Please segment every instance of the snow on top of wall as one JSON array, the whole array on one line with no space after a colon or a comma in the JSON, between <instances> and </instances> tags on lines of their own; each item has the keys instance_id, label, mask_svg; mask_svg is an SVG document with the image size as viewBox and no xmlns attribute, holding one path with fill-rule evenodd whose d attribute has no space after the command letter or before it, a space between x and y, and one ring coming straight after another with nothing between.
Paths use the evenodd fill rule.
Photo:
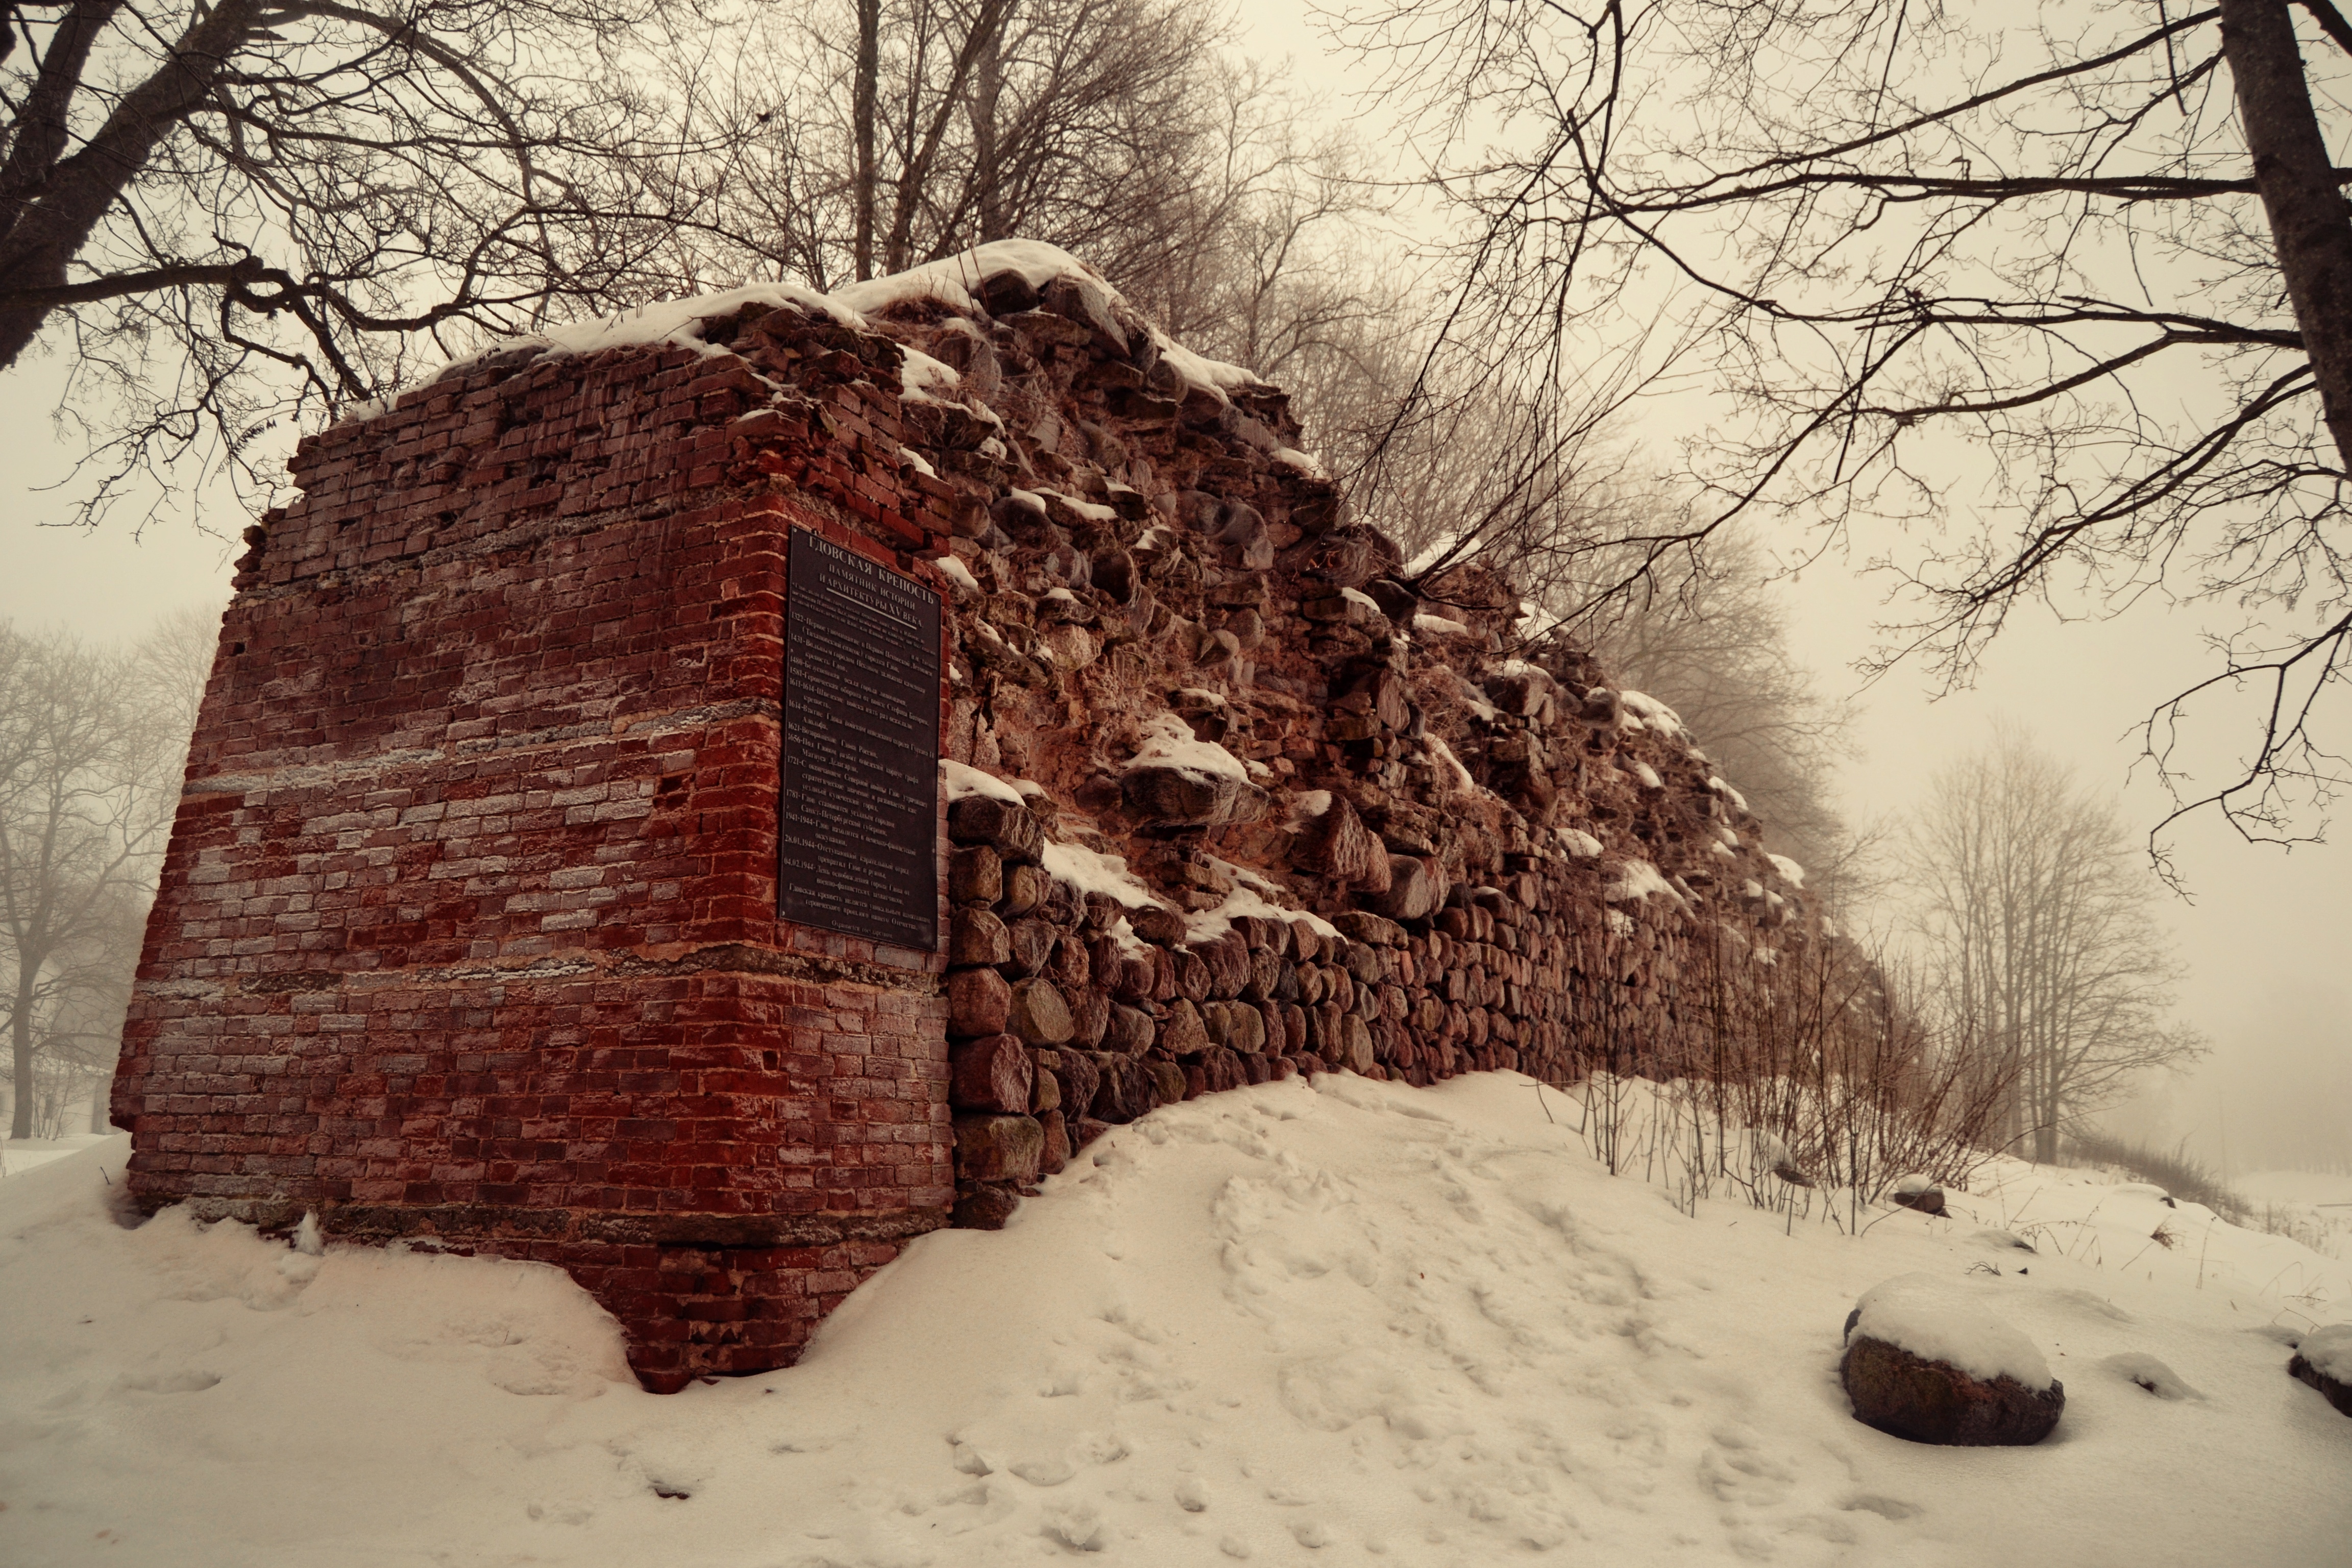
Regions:
<instances>
[{"instance_id":1,"label":"snow on top of wall","mask_svg":"<svg viewBox=\"0 0 2352 1568\"><path fill-rule=\"evenodd\" d=\"M981 591L981 584L963 562L951 554L940 556L935 563L941 574L959 585L976 593Z\"/></svg>"},{"instance_id":2,"label":"snow on top of wall","mask_svg":"<svg viewBox=\"0 0 2352 1568\"><path fill-rule=\"evenodd\" d=\"M1621 688L1618 693L1624 708L1643 721L1644 725L1670 737L1682 733L1685 727L1677 713L1665 704L1640 691Z\"/></svg>"},{"instance_id":3,"label":"snow on top of wall","mask_svg":"<svg viewBox=\"0 0 2352 1568\"><path fill-rule=\"evenodd\" d=\"M875 315L895 303L931 299L960 313L971 314L983 310L973 291L988 278L1009 272L1019 274L1031 288L1041 291L1058 278L1076 273L1118 303L1128 303L1113 284L1089 265L1060 247L1038 240L1011 239L997 241L897 274L844 287L832 297L845 308ZM1224 401L1232 390L1263 384L1258 377L1242 367L1207 358L1181 345L1155 325L1149 329L1160 358L1186 381Z\"/></svg>"},{"instance_id":4,"label":"snow on top of wall","mask_svg":"<svg viewBox=\"0 0 2352 1568\"><path fill-rule=\"evenodd\" d=\"M1790 858L1780 855L1768 853L1767 858L1786 882L1793 888L1801 889L1804 888L1805 869L1800 863Z\"/></svg>"},{"instance_id":5,"label":"snow on top of wall","mask_svg":"<svg viewBox=\"0 0 2352 1568\"><path fill-rule=\"evenodd\" d=\"M1160 713L1144 723L1144 744L1125 765L1129 771L1148 766L1167 767L1247 783L1250 776L1241 762L1220 745L1198 740L1181 720L1170 713Z\"/></svg>"},{"instance_id":6,"label":"snow on top of wall","mask_svg":"<svg viewBox=\"0 0 2352 1568\"><path fill-rule=\"evenodd\" d=\"M1426 742L1441 766L1451 774L1456 790L1461 793L1475 793L1478 787L1474 778L1442 738L1433 733L1426 736Z\"/></svg>"},{"instance_id":7,"label":"snow on top of wall","mask_svg":"<svg viewBox=\"0 0 2352 1568\"><path fill-rule=\"evenodd\" d=\"M1742 794L1719 776L1711 775L1706 781L1706 787L1711 791L1726 798L1738 809L1744 813L1748 810L1748 803Z\"/></svg>"},{"instance_id":8,"label":"snow on top of wall","mask_svg":"<svg viewBox=\"0 0 2352 1568\"><path fill-rule=\"evenodd\" d=\"M1082 893L1100 893L1128 908L1148 907L1158 902L1149 889L1129 870L1124 857L1101 854L1076 844L1048 842L1042 850L1041 860L1045 869L1058 880L1073 885Z\"/></svg>"},{"instance_id":9,"label":"snow on top of wall","mask_svg":"<svg viewBox=\"0 0 2352 1568\"><path fill-rule=\"evenodd\" d=\"M1648 859L1633 858L1619 863L1603 895L1611 902L1628 901L1645 898L1654 893L1664 893L1679 903L1682 896Z\"/></svg>"},{"instance_id":10,"label":"snow on top of wall","mask_svg":"<svg viewBox=\"0 0 2352 1568\"><path fill-rule=\"evenodd\" d=\"M971 796L985 796L1015 805L1025 805L1023 795L1011 784L974 767L951 760L942 759L939 765L950 804Z\"/></svg>"},{"instance_id":11,"label":"snow on top of wall","mask_svg":"<svg viewBox=\"0 0 2352 1568\"><path fill-rule=\"evenodd\" d=\"M1470 636L1470 628L1462 622L1422 612L1412 618L1412 630L1427 635L1457 636Z\"/></svg>"},{"instance_id":12,"label":"snow on top of wall","mask_svg":"<svg viewBox=\"0 0 2352 1568\"><path fill-rule=\"evenodd\" d=\"M1928 1360L1944 1363L1984 1382L2006 1375L2032 1391L2047 1388L2053 1378L2042 1352L2024 1334L1967 1299L1952 1280L1927 1274L1908 1274L1890 1279L1864 1293L1857 1304L1859 1315L1851 1333L1876 1339Z\"/></svg>"},{"instance_id":13,"label":"snow on top of wall","mask_svg":"<svg viewBox=\"0 0 2352 1568\"><path fill-rule=\"evenodd\" d=\"M731 351L700 342L700 321L736 313L746 304L758 303L826 318L858 331L873 331L860 311L814 289L790 282L772 282L654 302L608 317L599 317L499 341L478 353L451 362L459 365L512 349L536 347L555 353L583 356L616 348L660 343L694 348L707 356Z\"/></svg>"},{"instance_id":14,"label":"snow on top of wall","mask_svg":"<svg viewBox=\"0 0 2352 1568\"><path fill-rule=\"evenodd\" d=\"M1361 605L1377 615L1382 614L1379 605L1371 596L1354 587L1342 587L1341 596L1344 601Z\"/></svg>"},{"instance_id":15,"label":"snow on top of wall","mask_svg":"<svg viewBox=\"0 0 2352 1568\"><path fill-rule=\"evenodd\" d=\"M747 303L793 309L864 332L877 331L867 318L898 303L929 298L963 315L983 311L972 290L987 279L1011 270L1039 290L1065 274L1076 274L1117 302L1127 303L1115 287L1082 260L1054 245L1012 238L994 242L890 276L844 286L828 294L795 282L767 282L651 303L618 313L494 341L476 353L456 358L436 375L522 347L582 357L622 347L659 344L693 348L707 357L732 351L701 342L699 322L735 314ZM1189 384L1226 403L1232 391L1265 384L1251 371L1192 352L1152 325L1149 328L1160 359ZM909 348L900 364L901 395L913 402L943 401L936 393L958 385L957 372L937 360ZM389 410L389 398L351 405L345 420L369 418ZM1280 460L1321 472L1312 457L1286 451Z\"/></svg>"},{"instance_id":16,"label":"snow on top of wall","mask_svg":"<svg viewBox=\"0 0 2352 1568\"><path fill-rule=\"evenodd\" d=\"M1562 826L1556 829L1557 834L1573 857L1584 858L1599 858L1604 847L1600 839L1588 832L1571 827Z\"/></svg>"},{"instance_id":17,"label":"snow on top of wall","mask_svg":"<svg viewBox=\"0 0 2352 1568\"><path fill-rule=\"evenodd\" d=\"M1664 789L1664 780L1652 766L1646 763L1636 760L1633 763L1633 771L1643 785L1653 790Z\"/></svg>"},{"instance_id":18,"label":"snow on top of wall","mask_svg":"<svg viewBox=\"0 0 2352 1568\"><path fill-rule=\"evenodd\" d=\"M1340 935L1337 928L1320 915L1275 903L1265 894L1287 895L1276 882L1244 868L1210 855L1209 863L1215 870L1234 879L1237 886L1216 907L1185 916L1187 941L1194 943L1213 941L1229 931L1234 918L1245 916L1290 921L1305 921L1320 935L1328 938Z\"/></svg>"}]
</instances>

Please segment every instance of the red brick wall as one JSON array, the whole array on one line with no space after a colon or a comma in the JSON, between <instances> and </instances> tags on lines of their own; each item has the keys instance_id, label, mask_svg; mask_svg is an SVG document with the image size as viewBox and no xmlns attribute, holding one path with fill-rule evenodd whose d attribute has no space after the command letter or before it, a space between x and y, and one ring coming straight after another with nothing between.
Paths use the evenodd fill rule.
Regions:
<instances>
[{"instance_id":1,"label":"red brick wall","mask_svg":"<svg viewBox=\"0 0 2352 1568\"><path fill-rule=\"evenodd\" d=\"M738 425L749 373L733 358L653 347L474 372L406 395L393 412L306 440L294 464L302 495L240 565L128 1022L114 1114L135 1131L131 1182L138 1200L281 1226L315 1209L331 1234L412 1237L564 1265L625 1323L637 1370L653 1385L787 1363L823 1311L895 1252L898 1239L941 1225L953 1197L940 959L776 921L776 816L786 530L805 525L936 583L918 555L945 531L938 498L862 447L856 430L893 416L868 386L845 390L834 440L812 459L805 428L768 414Z\"/></svg>"}]
</instances>

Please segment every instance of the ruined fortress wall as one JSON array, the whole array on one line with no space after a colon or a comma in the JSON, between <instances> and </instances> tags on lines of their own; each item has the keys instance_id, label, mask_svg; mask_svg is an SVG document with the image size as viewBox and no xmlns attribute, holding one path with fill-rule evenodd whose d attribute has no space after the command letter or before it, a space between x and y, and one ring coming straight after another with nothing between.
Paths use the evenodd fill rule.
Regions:
<instances>
[{"instance_id":1,"label":"ruined fortress wall","mask_svg":"<svg viewBox=\"0 0 2352 1568\"><path fill-rule=\"evenodd\" d=\"M1514 1068L1551 1082L1663 1060L1821 939L1792 867L1764 854L1744 805L1663 706L1616 689L1571 645L1537 636L1511 583L1487 565L1413 579L1379 532L1349 520L1275 387L1183 352L1068 257L1015 242L828 299L781 287L687 301L478 361L302 445L299 503L268 519L237 577L132 1008L115 1116L135 1131L134 1194L278 1226L316 1210L329 1232L491 1251L566 1266L620 1319L650 1384L787 1363L824 1310L914 1233L948 1222L987 1227L1104 1130L1172 1100L1323 1069L1424 1084L1462 1071ZM939 592L944 611L938 951L893 947L777 920L788 531L813 529Z\"/></svg>"},{"instance_id":2,"label":"ruined fortress wall","mask_svg":"<svg viewBox=\"0 0 2352 1568\"><path fill-rule=\"evenodd\" d=\"M411 1238L564 1264L624 1321L649 1375L773 1364L905 1236L943 1223L951 1192L938 955L780 923L776 914L779 708L786 529L808 526L905 572L926 537L919 491L888 519L812 508L734 460L742 379L677 349L646 349L597 361L476 368L304 444L294 466L303 499L269 519L237 574L142 965L114 1104L137 1138L131 1181L139 1198L281 1226L316 1209L331 1233Z\"/></svg>"}]
</instances>

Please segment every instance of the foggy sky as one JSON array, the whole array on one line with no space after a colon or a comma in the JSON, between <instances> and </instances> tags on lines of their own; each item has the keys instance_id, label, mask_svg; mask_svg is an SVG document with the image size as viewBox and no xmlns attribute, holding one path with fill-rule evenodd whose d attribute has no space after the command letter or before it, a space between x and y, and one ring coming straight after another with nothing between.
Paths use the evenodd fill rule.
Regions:
<instances>
[{"instance_id":1,"label":"foggy sky","mask_svg":"<svg viewBox=\"0 0 2352 1568\"><path fill-rule=\"evenodd\" d=\"M2188 1134L2196 1152L2241 1172L2263 1168L2352 1120L2352 880L2344 850L2328 844L2284 851L2243 846L2210 816L2179 830L2174 847L2194 901L2166 898L2163 910L2189 968L2179 1016L2211 1040L2212 1057L2184 1080L2158 1085L2116 1121L2119 1131L2168 1142ZM1835 794L1852 822L1898 817L1938 766L1988 741L1996 720L2016 721L2087 782L2118 793L2134 826L2151 826L2169 807L2145 768L2132 775L2140 742L2126 732L2151 707L2210 668L2199 639L2208 622L2151 602L2116 622L2063 624L2046 611L2020 614L1992 650L1974 689L1936 700L1925 671L1902 668L1864 691L1850 666L1869 649L1884 587L1828 559L1786 585L1800 653L1827 697L1853 697L1860 759L1841 773ZM61 478L75 447L54 438L47 419L60 378L54 360L0 376L0 616L26 628L65 624L92 640L131 639L172 609L223 605L238 531L248 520L220 493L203 514L209 533L171 518L133 537L131 514L98 534L37 526L63 510L33 488ZM1349 77L1304 20L1304 8L1260 5L1244 13L1256 55L1294 58L1299 82L1344 108ZM2207 736L2203 770L2218 779L2245 737L2226 731ZM1671 407L1643 411L1643 436L1671 432L1683 421ZM1766 537L1792 559L1805 541ZM1866 555L1891 542L1861 536L1855 545ZM1378 116L1365 116L1359 127L1376 137ZM2340 734L2347 703L2336 699L2336 725Z\"/></svg>"}]
</instances>

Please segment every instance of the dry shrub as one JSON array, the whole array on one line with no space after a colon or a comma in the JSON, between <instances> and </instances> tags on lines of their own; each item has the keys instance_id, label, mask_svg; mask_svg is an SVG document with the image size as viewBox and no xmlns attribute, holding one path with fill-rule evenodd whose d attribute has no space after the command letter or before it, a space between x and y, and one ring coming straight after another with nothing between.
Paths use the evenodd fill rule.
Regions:
<instances>
[{"instance_id":1,"label":"dry shrub","mask_svg":"<svg viewBox=\"0 0 2352 1568\"><path fill-rule=\"evenodd\" d=\"M1993 1155L2000 1113L2011 1099L2014 1070L1964 1037L1938 1035L1907 971L1840 937L1809 935L1770 953L1717 926L1679 941L1669 960L1679 981L1675 1026L1636 1039L1609 1030L1601 1016L1579 1033L1586 1146L1614 1173L1639 1168L1648 1179L1665 1179L1686 1209L1719 1192L1744 1195L1758 1205L1860 1226L1864 1209L1899 1176L1920 1173L1958 1189Z\"/></svg>"}]
</instances>

